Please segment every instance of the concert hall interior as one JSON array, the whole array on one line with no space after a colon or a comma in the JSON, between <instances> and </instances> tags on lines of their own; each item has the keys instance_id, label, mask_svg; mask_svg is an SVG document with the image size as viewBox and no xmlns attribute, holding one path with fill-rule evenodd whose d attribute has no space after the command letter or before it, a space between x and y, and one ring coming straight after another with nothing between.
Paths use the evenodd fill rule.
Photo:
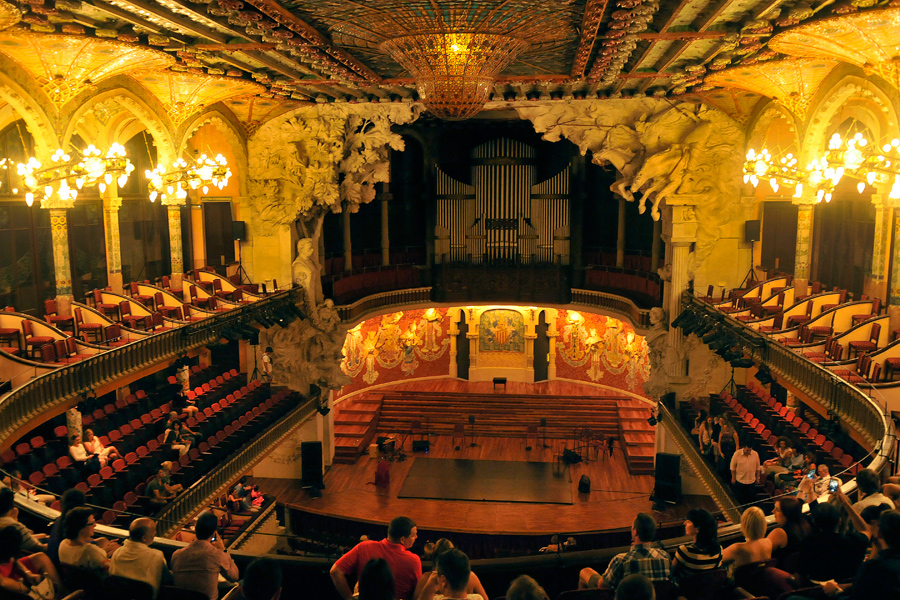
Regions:
<instances>
[{"instance_id":1,"label":"concert hall interior","mask_svg":"<svg viewBox=\"0 0 900 600\"><path fill-rule=\"evenodd\" d=\"M19 522L42 534L60 517L62 492L78 488L95 514L98 536L123 543L138 516L156 520L155 547L167 557L197 541L198 515L213 511L219 535L242 575L260 555L274 559L284 572L282 598L340 598L328 570L364 536L381 541L393 517L409 516L419 529L412 551L434 565L425 545L446 537L468 555L490 598L501 597L518 574L532 575L552 597L577 588L582 567L599 570L631 545L636 514L650 514L668 554L692 540L684 522L701 509L712 514L723 549L746 540L740 518L752 506L764 510L768 532L781 530L783 496L797 496L804 507L866 499L876 479L886 498L899 497L895 419L900 411L900 35L898 2L770 0L475 0L0 0L0 377L0 477L14 490ZM802 579L774 583L746 567L724 587L724 567L686 598L777 597ZM66 590L109 596L109 588L68 568ZM795 573L780 562L752 567Z\"/></svg>"}]
</instances>

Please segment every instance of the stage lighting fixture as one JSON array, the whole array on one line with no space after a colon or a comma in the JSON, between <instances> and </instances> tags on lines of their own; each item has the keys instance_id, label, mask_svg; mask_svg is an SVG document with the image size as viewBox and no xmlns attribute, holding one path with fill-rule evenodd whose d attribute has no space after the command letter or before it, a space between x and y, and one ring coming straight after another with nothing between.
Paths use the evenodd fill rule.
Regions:
<instances>
[{"instance_id":1,"label":"stage lighting fixture","mask_svg":"<svg viewBox=\"0 0 900 600\"><path fill-rule=\"evenodd\" d=\"M298 317L302 319L307 319L307 317L303 311L296 305L290 302L287 307L289 311L290 311Z\"/></svg>"},{"instance_id":2,"label":"stage lighting fixture","mask_svg":"<svg viewBox=\"0 0 900 600\"><path fill-rule=\"evenodd\" d=\"M713 330L703 335L701 339L704 344L708 345L712 342L720 337L722 335L718 329L714 328Z\"/></svg>"},{"instance_id":3,"label":"stage lighting fixture","mask_svg":"<svg viewBox=\"0 0 900 600\"><path fill-rule=\"evenodd\" d=\"M744 357L737 359L730 362L731 366L737 368L748 368L753 366L755 364L751 358L742 358Z\"/></svg>"},{"instance_id":4,"label":"stage lighting fixture","mask_svg":"<svg viewBox=\"0 0 900 600\"><path fill-rule=\"evenodd\" d=\"M672 322L671 325L673 327L680 327L683 323L694 315L693 310L690 308L683 310Z\"/></svg>"},{"instance_id":5,"label":"stage lighting fixture","mask_svg":"<svg viewBox=\"0 0 900 600\"><path fill-rule=\"evenodd\" d=\"M256 322L257 322L263 327L267 329L274 326L274 322L270 319L268 315L260 314L255 317Z\"/></svg>"},{"instance_id":6,"label":"stage lighting fixture","mask_svg":"<svg viewBox=\"0 0 900 600\"><path fill-rule=\"evenodd\" d=\"M770 371L767 365L761 365L755 375L755 378L763 384L766 385L776 382Z\"/></svg>"}]
</instances>

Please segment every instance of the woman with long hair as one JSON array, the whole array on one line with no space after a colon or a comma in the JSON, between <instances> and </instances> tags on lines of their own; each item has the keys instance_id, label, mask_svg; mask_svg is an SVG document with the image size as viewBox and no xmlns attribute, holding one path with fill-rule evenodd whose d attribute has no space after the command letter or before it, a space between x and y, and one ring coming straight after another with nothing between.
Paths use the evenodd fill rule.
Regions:
<instances>
[{"instance_id":1,"label":"woman with long hair","mask_svg":"<svg viewBox=\"0 0 900 600\"><path fill-rule=\"evenodd\" d=\"M788 563L795 561L791 557L799 552L801 543L811 532L811 527L807 520L802 513L803 503L795 497L789 496L781 496L775 501L773 515L778 526L771 531L767 537L772 545L772 557L776 559L778 568L791 573L795 565Z\"/></svg>"},{"instance_id":2,"label":"woman with long hair","mask_svg":"<svg viewBox=\"0 0 900 600\"><path fill-rule=\"evenodd\" d=\"M691 576L701 572L717 568L721 565L722 553L718 540L717 533L718 526L713 516L707 510L696 508L690 510L684 523L687 536L692 536L692 542L678 547L672 565L671 579L674 586L678 587L682 581Z\"/></svg>"},{"instance_id":3,"label":"woman with long hair","mask_svg":"<svg viewBox=\"0 0 900 600\"><path fill-rule=\"evenodd\" d=\"M107 553L96 545L92 539L96 523L93 510L87 507L77 507L70 510L64 519L63 526L65 533L65 538L59 546L59 557L60 563L91 570L104 574L108 568L109 560Z\"/></svg>"}]
</instances>

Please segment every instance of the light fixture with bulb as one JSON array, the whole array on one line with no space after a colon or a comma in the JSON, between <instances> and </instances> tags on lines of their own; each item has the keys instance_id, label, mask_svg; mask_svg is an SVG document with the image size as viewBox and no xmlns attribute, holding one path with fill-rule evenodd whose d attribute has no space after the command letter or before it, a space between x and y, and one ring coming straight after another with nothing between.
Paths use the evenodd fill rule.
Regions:
<instances>
[{"instance_id":1,"label":"light fixture with bulb","mask_svg":"<svg viewBox=\"0 0 900 600\"><path fill-rule=\"evenodd\" d=\"M211 185L221 190L226 186L231 176L231 171L227 164L227 159L220 153L213 158L202 153L198 158L186 160L182 158L176 159L168 168L160 162L153 170L146 170L145 175L149 180L149 197L152 203L159 197L164 201L174 198L181 200L186 199L188 191L200 188L203 194L207 194Z\"/></svg>"},{"instance_id":2,"label":"light fixture with bulb","mask_svg":"<svg viewBox=\"0 0 900 600\"><path fill-rule=\"evenodd\" d=\"M78 154L71 155L58 148L50 157L50 164L45 166L36 157L30 157L26 162L17 164L17 173L23 178L26 202L30 207L33 203L36 194L42 195L44 200L51 200L55 197L60 200L71 201L75 200L82 189L96 185L101 193L116 179L119 186L124 186L134 167L127 157L124 146L114 142L106 154L91 144Z\"/></svg>"}]
</instances>

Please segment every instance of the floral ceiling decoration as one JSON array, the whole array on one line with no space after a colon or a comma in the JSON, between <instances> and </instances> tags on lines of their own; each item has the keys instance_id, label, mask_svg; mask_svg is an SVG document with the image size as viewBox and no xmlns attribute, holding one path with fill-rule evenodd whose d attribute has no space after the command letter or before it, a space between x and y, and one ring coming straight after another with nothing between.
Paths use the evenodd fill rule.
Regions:
<instances>
[{"instance_id":1,"label":"floral ceiling decoration","mask_svg":"<svg viewBox=\"0 0 900 600\"><path fill-rule=\"evenodd\" d=\"M265 88L261 85L247 81L201 74L166 71L157 72L151 71L141 71L131 75L152 93L162 104L176 126L184 122L188 117L217 102L237 96L245 96L264 92Z\"/></svg>"},{"instance_id":2,"label":"floral ceiling decoration","mask_svg":"<svg viewBox=\"0 0 900 600\"><path fill-rule=\"evenodd\" d=\"M17 7L7 2L0 0L0 30L6 29L20 21L21 17L21 13Z\"/></svg>"},{"instance_id":3,"label":"floral ceiling decoration","mask_svg":"<svg viewBox=\"0 0 900 600\"><path fill-rule=\"evenodd\" d=\"M772 98L786 108L798 118L802 119L805 115L812 97L821 82L838 63L834 60L822 59L790 59L765 62L745 67L741 66L731 68L712 74L706 78L706 83L714 86L747 90Z\"/></svg>"},{"instance_id":4,"label":"floral ceiling decoration","mask_svg":"<svg viewBox=\"0 0 900 600\"><path fill-rule=\"evenodd\" d=\"M61 106L83 91L104 80L122 73L130 74L134 69L155 69L164 68L174 63L175 59L162 51L116 40L99 39L81 36L38 34L8 30L0 33L0 53L22 65L38 82L57 108Z\"/></svg>"},{"instance_id":5,"label":"floral ceiling decoration","mask_svg":"<svg viewBox=\"0 0 900 600\"><path fill-rule=\"evenodd\" d=\"M769 49L786 55L822 59L839 60L860 66L869 72L880 76L900 90L900 15L900 8L888 8L810 22L777 34L769 42Z\"/></svg>"},{"instance_id":6,"label":"floral ceiling decoration","mask_svg":"<svg viewBox=\"0 0 900 600\"><path fill-rule=\"evenodd\" d=\"M299 107L310 103L276 97L272 98L259 97L250 95L230 98L222 101L241 123L247 135L252 135L265 121Z\"/></svg>"}]
</instances>

